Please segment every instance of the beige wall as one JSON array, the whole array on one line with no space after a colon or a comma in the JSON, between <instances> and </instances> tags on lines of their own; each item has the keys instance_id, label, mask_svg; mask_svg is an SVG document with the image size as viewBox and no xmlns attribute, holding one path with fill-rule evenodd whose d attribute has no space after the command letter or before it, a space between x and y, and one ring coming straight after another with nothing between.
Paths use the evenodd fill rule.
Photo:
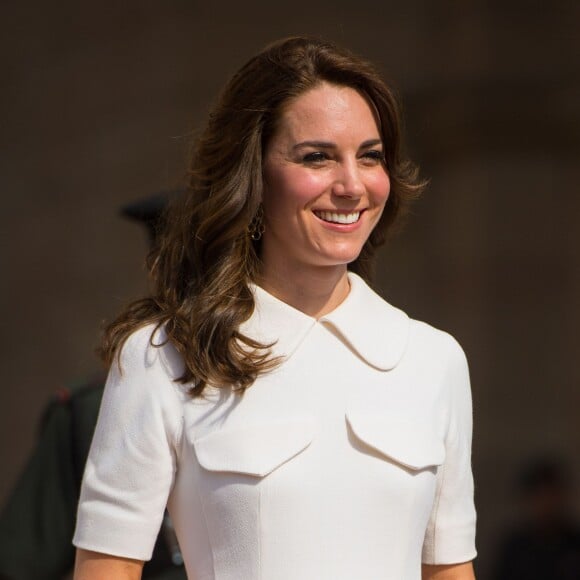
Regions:
<instances>
[{"instance_id":1,"label":"beige wall","mask_svg":"<svg viewBox=\"0 0 580 580\"><path fill-rule=\"evenodd\" d=\"M121 204L181 184L190 132L201 124L212 97L230 73L266 42L290 33L320 33L375 60L399 89L405 102L410 148L433 184L417 207L406 231L383 252L378 282L386 297L413 315L453 332L464 345L471 363L476 419L474 458L480 518L480 569L485 576L496 532L511 514L509 487L518 464L535 451L559 451L578 461L580 373L577 330L580 324L578 152L580 148L579 75L573 55L578 55L578 3L556 2L548 5L526 2L434 2L427 0L390 3L299 1L284 9L273 3L172 2L77 3L14 3L3 10L0 155L2 258L2 375L0 437L4 467L0 481L0 500L6 497L32 446L40 411L57 386L83 377L99 366L92 353L101 320L111 316L120 305L146 288L141 262L146 248L145 233L116 215Z\"/></svg>"}]
</instances>

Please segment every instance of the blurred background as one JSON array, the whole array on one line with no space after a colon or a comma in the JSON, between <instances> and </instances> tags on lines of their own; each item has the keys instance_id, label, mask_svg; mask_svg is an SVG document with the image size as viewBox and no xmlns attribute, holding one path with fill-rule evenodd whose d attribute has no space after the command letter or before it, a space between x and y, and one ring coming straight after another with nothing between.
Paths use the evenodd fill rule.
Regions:
<instances>
[{"instance_id":1,"label":"blurred background","mask_svg":"<svg viewBox=\"0 0 580 580\"><path fill-rule=\"evenodd\" d=\"M120 216L119 207L153 193L183 186L190 142L203 123L211 102L230 75L263 45L286 34L319 34L375 61L400 94L404 105L408 151L432 183L415 207L406 229L383 250L376 285L387 299L416 317L453 333L465 348L470 362L475 418L473 461L478 512L478 579L491 578L503 535L523 515L517 485L524 465L536 457L561 457L571 474L580 475L580 340L580 161L580 2L556 2L483 0L468 2L421 0L373 3L319 0L315 2L204 2L180 0L85 3L66 0L56 3L18 2L2 3L0 126L2 305L0 419L0 508L7 499L34 445L41 413L57 388L82 379L101 367L93 352L103 320L111 318L128 300L144 293L148 285L142 263L147 249L146 233ZM577 487L573 487L569 511L579 507Z\"/></svg>"}]
</instances>

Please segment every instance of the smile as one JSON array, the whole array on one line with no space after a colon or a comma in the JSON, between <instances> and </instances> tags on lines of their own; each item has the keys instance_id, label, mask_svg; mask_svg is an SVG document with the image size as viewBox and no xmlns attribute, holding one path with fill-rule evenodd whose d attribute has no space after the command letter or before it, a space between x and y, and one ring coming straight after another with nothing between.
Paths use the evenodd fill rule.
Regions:
<instances>
[{"instance_id":1,"label":"smile","mask_svg":"<svg viewBox=\"0 0 580 580\"><path fill-rule=\"evenodd\" d=\"M340 213L329 211L322 211L318 210L313 213L319 218L325 221L330 223L345 224L351 224L355 223L359 220L361 213L360 211L348 213Z\"/></svg>"}]
</instances>

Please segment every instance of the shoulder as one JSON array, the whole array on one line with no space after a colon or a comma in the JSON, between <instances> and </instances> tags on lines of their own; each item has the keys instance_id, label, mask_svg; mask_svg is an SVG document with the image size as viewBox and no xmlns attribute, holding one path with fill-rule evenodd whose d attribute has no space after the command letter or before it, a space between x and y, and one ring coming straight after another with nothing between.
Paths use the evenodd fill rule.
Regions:
<instances>
[{"instance_id":1,"label":"shoulder","mask_svg":"<svg viewBox=\"0 0 580 580\"><path fill-rule=\"evenodd\" d=\"M438 391L448 397L455 398L459 392L462 397L467 395L470 390L470 384L468 363L464 350L456 338L451 334L420 320L410 319L410 325L409 340L405 356L402 362L407 371L424 377L427 382L432 385L438 385Z\"/></svg>"},{"instance_id":2,"label":"shoulder","mask_svg":"<svg viewBox=\"0 0 580 580\"><path fill-rule=\"evenodd\" d=\"M448 332L436 328L422 321L410 320L410 338L406 358L408 368L420 368L419 372L427 372L433 384L438 384L441 391L453 399L458 396L461 398L470 397L470 382L468 362L463 348L454 336Z\"/></svg>"},{"instance_id":3,"label":"shoulder","mask_svg":"<svg viewBox=\"0 0 580 580\"><path fill-rule=\"evenodd\" d=\"M179 417L182 412L181 408L188 396L188 385L179 382L184 370L184 363L176 349L169 340L164 328L152 323L134 330L121 346L110 368L105 388L101 410L119 406L145 413L144 409L149 407L167 411L168 416Z\"/></svg>"},{"instance_id":4,"label":"shoulder","mask_svg":"<svg viewBox=\"0 0 580 580\"><path fill-rule=\"evenodd\" d=\"M122 345L109 370L99 414L99 422L108 427L101 429L101 433L108 428L115 429L120 425L132 425L136 432L146 423L155 431L155 425L165 430L173 441L179 441L181 429L182 406L187 396L188 386L178 382L183 373L183 363L174 346L168 341L164 330L153 323L134 330Z\"/></svg>"},{"instance_id":5,"label":"shoulder","mask_svg":"<svg viewBox=\"0 0 580 580\"><path fill-rule=\"evenodd\" d=\"M441 396L441 401L445 407L449 426L454 428L449 432L471 434L472 408L470 374L466 356L464 350L454 336L447 332L434 327L424 322L416 320L411 320L411 328L409 344L404 363L406 370L414 376L420 375L431 390Z\"/></svg>"},{"instance_id":6,"label":"shoulder","mask_svg":"<svg viewBox=\"0 0 580 580\"><path fill-rule=\"evenodd\" d=\"M448 332L433 326L423 321L409 318L409 342L411 347L428 352L437 357L459 361L465 359L465 353L462 347L456 338Z\"/></svg>"},{"instance_id":7,"label":"shoulder","mask_svg":"<svg viewBox=\"0 0 580 580\"><path fill-rule=\"evenodd\" d=\"M122 373L129 372L160 372L172 380L176 380L184 373L184 362L174 345L170 341L164 327L154 324L148 324L134 330L121 345L111 369Z\"/></svg>"},{"instance_id":8,"label":"shoulder","mask_svg":"<svg viewBox=\"0 0 580 580\"><path fill-rule=\"evenodd\" d=\"M121 344L119 352L119 358L127 362L132 361L138 364L147 358L150 353L152 348L158 348L167 342L167 337L163 327L159 327L155 324L149 323L132 331Z\"/></svg>"}]
</instances>

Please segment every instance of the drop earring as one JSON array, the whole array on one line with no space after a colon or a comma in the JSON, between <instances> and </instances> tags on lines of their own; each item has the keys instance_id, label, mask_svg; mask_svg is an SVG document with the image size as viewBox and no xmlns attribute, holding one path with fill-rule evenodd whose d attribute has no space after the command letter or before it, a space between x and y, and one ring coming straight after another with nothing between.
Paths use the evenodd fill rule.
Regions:
<instances>
[{"instance_id":1,"label":"drop earring","mask_svg":"<svg viewBox=\"0 0 580 580\"><path fill-rule=\"evenodd\" d=\"M248 233L250 237L254 242L260 240L265 230L265 227L263 221L263 208L262 204L260 204L252 220L248 226Z\"/></svg>"}]
</instances>

